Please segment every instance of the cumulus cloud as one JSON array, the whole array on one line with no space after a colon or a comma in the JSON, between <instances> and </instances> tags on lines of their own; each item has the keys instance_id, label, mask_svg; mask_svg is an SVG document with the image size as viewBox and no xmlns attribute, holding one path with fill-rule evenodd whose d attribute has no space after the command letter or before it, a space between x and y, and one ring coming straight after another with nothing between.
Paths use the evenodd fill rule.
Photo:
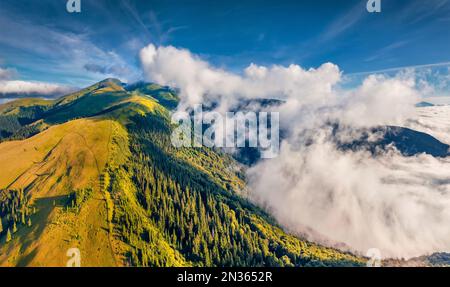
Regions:
<instances>
[{"instance_id":1,"label":"cumulus cloud","mask_svg":"<svg viewBox=\"0 0 450 287\"><path fill-rule=\"evenodd\" d=\"M390 124L401 124L406 118L414 116L415 111L414 106L419 99L419 94L415 87L415 81L409 77L405 78L401 76L393 78L389 78L379 75L369 75L359 87L351 91L349 96L345 99L345 104L341 106L336 117L345 123L352 125L361 125L370 126Z\"/></svg>"},{"instance_id":2,"label":"cumulus cloud","mask_svg":"<svg viewBox=\"0 0 450 287\"><path fill-rule=\"evenodd\" d=\"M162 84L180 88L182 106L190 106L201 103L211 99L222 101L228 103L240 98L273 98L286 99L292 97L301 102L317 103L319 101L327 101L328 97L332 96L331 87L340 80L340 72L337 66L330 63L326 63L316 69L305 70L297 65L291 65L287 67L279 66L266 67L253 64L246 68L242 76L212 66L208 63L184 49L178 49L172 46L164 47L157 47L150 45L141 50L140 55L142 65L148 79ZM317 94L321 95L320 99Z\"/></svg>"},{"instance_id":3,"label":"cumulus cloud","mask_svg":"<svg viewBox=\"0 0 450 287\"><path fill-rule=\"evenodd\" d=\"M439 159L424 155L405 157L392 147L376 156L368 152L343 151L337 147L332 123L342 127L339 137L349 140L358 138L360 129L386 125L413 125L412 120L422 116L413 105L421 99L424 83L418 83L412 72L402 71L393 76L381 75L369 75L357 86L350 89L343 89L343 74L337 65L326 63L317 68L305 69L297 65L268 67L251 64L240 75L213 66L187 50L173 47L157 47L150 45L141 51L140 56L142 65L148 80L178 88L181 96L181 109L210 101L218 103L217 111L224 112L242 99L269 98L281 99L284 103L272 109L280 113L280 124L285 133L278 158L262 161L248 170L250 193L250 198L273 214L281 224L291 231L319 242L363 253L370 248L379 248L385 257L412 257L438 251L450 251L450 194L449 159ZM444 127L440 126L441 135Z\"/></svg>"}]
</instances>

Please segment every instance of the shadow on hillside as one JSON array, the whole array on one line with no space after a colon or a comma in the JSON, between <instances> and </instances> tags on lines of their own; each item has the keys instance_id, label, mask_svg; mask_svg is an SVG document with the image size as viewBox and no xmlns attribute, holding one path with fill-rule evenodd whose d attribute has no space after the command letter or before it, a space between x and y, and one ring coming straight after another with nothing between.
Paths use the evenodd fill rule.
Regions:
<instances>
[{"instance_id":1,"label":"shadow on hillside","mask_svg":"<svg viewBox=\"0 0 450 287\"><path fill-rule=\"evenodd\" d=\"M19 239L20 249L21 254L27 250L32 244L34 242L40 238L42 234L49 222L49 217L51 213L55 207L63 207L67 205L68 198L66 194L63 196L59 196L43 198L36 199L35 204L37 210L36 214L31 216L32 226L30 227L21 225L16 235ZM19 259L18 266L28 266L29 264L36 255L38 250L37 246L28 254Z\"/></svg>"}]
</instances>

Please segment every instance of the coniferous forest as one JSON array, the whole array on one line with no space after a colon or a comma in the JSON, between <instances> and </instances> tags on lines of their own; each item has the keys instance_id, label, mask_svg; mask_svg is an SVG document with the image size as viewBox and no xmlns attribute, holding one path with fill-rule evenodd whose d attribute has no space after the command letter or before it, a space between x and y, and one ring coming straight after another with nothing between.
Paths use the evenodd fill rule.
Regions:
<instances>
[{"instance_id":1,"label":"coniferous forest","mask_svg":"<svg viewBox=\"0 0 450 287\"><path fill-rule=\"evenodd\" d=\"M119 198L119 210L122 206L122 212L117 213L114 219L122 227L121 234L128 243L133 246L130 256L130 264L138 266L169 266L180 260L177 256L181 257L186 264L196 266L315 266L358 265L362 263L356 257L300 240L283 232L268 215L238 195L238 191L230 188L239 184L224 181L214 175L223 172L224 162L232 160L220 152L205 148L198 150L186 149L180 152L173 148L170 142L171 126L165 117L149 115L145 117L135 117L129 127L131 139L131 160L121 168L120 172L112 171L110 176L112 180L110 191L114 198ZM142 213L131 212L122 201L125 185L120 183L121 178L118 174L130 177L131 193ZM173 257L163 257L150 251L148 245L163 238L175 251ZM188 159L195 158L197 162L202 162L206 170L195 169L195 164L179 158ZM149 224L144 224L145 220L139 219L140 214L148 219ZM238 182L241 175L237 174L233 176Z\"/></svg>"}]
</instances>

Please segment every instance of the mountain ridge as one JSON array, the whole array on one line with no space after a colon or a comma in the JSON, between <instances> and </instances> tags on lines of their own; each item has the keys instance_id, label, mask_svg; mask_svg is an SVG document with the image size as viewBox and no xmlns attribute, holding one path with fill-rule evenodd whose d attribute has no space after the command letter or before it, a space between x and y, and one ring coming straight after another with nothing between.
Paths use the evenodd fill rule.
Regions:
<instances>
[{"instance_id":1,"label":"mountain ridge","mask_svg":"<svg viewBox=\"0 0 450 287\"><path fill-rule=\"evenodd\" d=\"M174 149L170 144L171 125L169 114L178 98L172 90L152 84L142 85L135 89L122 85L114 80L108 79L80 91L49 102L28 103L28 107L15 103L7 103L16 112L5 116L20 127L21 132L5 136L0 144L0 150L4 150L0 159L0 165L9 168L9 177L2 173L0 180L3 197L0 212L3 230L0 234L0 265L13 266L64 266L67 249L75 247L81 250L83 266L281 266L362 265L364 260L360 257L305 241L284 232L270 216L240 195L240 191L245 188L244 174L239 164L227 154L209 148L195 148ZM17 168L5 164L13 158L22 158L25 163ZM6 108L0 105L0 112Z\"/></svg>"}]
</instances>

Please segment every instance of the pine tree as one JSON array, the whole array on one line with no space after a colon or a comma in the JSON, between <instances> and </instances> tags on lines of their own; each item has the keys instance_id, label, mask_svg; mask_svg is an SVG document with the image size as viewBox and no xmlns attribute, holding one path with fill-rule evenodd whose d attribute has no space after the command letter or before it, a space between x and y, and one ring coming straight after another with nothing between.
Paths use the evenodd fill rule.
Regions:
<instances>
[{"instance_id":1,"label":"pine tree","mask_svg":"<svg viewBox=\"0 0 450 287\"><path fill-rule=\"evenodd\" d=\"M11 238L11 233L9 227L7 231L6 242L7 242L11 241L12 237Z\"/></svg>"},{"instance_id":2,"label":"pine tree","mask_svg":"<svg viewBox=\"0 0 450 287\"><path fill-rule=\"evenodd\" d=\"M13 233L16 233L17 231L17 227L15 222L14 221L13 228Z\"/></svg>"}]
</instances>

